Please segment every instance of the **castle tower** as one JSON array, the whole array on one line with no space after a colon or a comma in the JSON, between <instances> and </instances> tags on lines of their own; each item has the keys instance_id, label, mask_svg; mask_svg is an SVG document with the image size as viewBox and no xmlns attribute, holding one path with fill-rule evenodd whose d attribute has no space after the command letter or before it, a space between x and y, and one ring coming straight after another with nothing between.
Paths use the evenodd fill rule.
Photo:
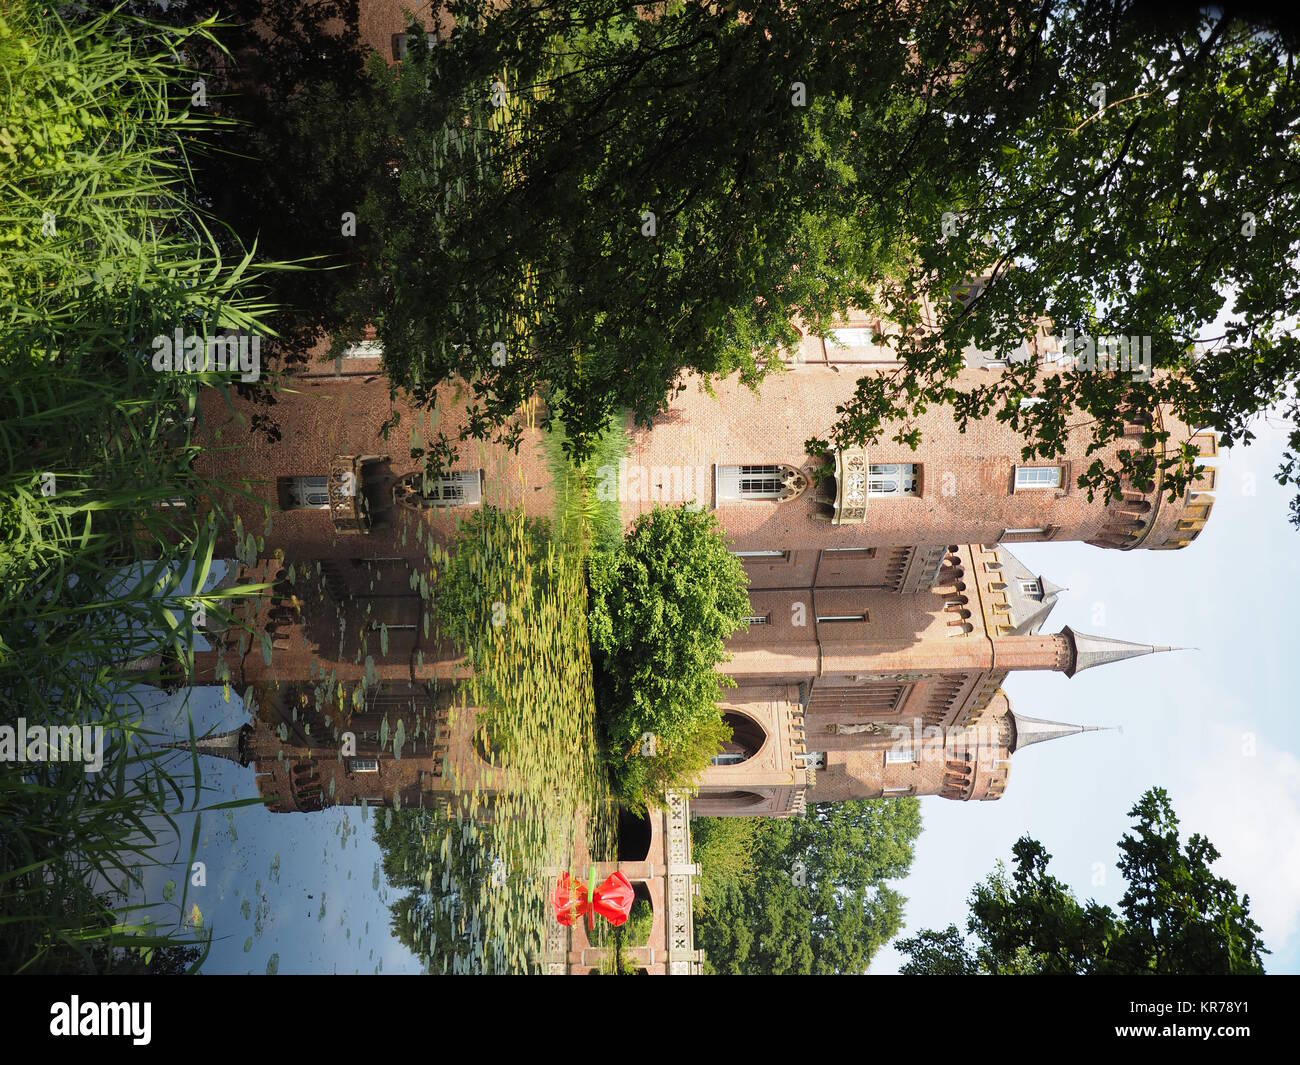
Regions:
<instances>
[{"instance_id":1,"label":"castle tower","mask_svg":"<svg viewBox=\"0 0 1300 1065\"><path fill-rule=\"evenodd\" d=\"M836 570L835 585L753 591L751 627L729 640L730 660L718 667L737 681L722 707L735 735L727 750L704 775L694 809L702 815L795 814L810 801L909 794L988 799L1000 796L1013 751L1048 737L1037 718L1024 718L1019 732L1002 688L1009 676L1020 670L1055 671L1070 679L1084 670L1173 649L1094 636L1066 627L1054 634L1041 631L1063 589L1029 570L1003 545L949 547L932 588L903 594L880 588L845 585L846 569Z\"/></svg>"}]
</instances>

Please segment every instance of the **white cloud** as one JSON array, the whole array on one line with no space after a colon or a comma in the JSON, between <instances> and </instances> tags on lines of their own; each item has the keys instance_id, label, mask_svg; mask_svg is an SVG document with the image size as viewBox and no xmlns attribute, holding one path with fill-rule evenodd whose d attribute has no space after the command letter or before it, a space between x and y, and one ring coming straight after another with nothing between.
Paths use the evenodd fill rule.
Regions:
<instances>
[{"instance_id":1,"label":"white cloud","mask_svg":"<svg viewBox=\"0 0 1300 1065\"><path fill-rule=\"evenodd\" d=\"M1282 954L1300 927L1300 758L1273 745L1248 726L1235 727L1219 724L1210 729L1202 758L1187 765L1187 777L1169 790L1184 833L1200 832L1211 840L1222 855L1214 870L1237 885L1239 892L1250 896L1251 914L1263 930L1264 941L1275 956ZM1250 755L1248 734L1254 733L1255 754Z\"/></svg>"}]
</instances>

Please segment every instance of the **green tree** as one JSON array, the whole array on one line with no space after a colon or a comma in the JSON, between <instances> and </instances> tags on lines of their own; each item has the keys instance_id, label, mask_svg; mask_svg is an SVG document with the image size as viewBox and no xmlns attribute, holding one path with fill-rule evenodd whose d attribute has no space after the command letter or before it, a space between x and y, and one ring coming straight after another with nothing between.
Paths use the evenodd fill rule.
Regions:
<instances>
[{"instance_id":1,"label":"green tree","mask_svg":"<svg viewBox=\"0 0 1300 1065\"><path fill-rule=\"evenodd\" d=\"M648 798L661 798L664 786L689 786L729 736L717 705L725 683L732 683L715 668L725 659L725 640L744 625L749 609L744 570L711 514L683 506L675 508L658 507L638 520L616 549L594 551L589 561L589 630L597 664L597 700L615 788L623 799L637 806Z\"/></svg>"},{"instance_id":2,"label":"green tree","mask_svg":"<svg viewBox=\"0 0 1300 1065\"><path fill-rule=\"evenodd\" d=\"M395 214L370 227L383 236L371 296L392 380L432 404L436 385L456 375L472 383L470 435L511 434L510 423L521 401L540 391L580 456L613 413L629 408L643 423L661 408L681 369L758 379L796 339L795 314L817 327L867 293L862 281L883 271L890 245L859 217L853 137L884 159L898 101L870 99L906 65L897 16L815 1L782 11L777 5L666 4L650 20L619 0L537 5L463 0L450 4L458 28L428 54L420 40L386 92L403 141ZM796 80L812 85L805 107L794 104ZM874 43L848 47L860 33Z\"/></svg>"},{"instance_id":3,"label":"green tree","mask_svg":"<svg viewBox=\"0 0 1300 1065\"><path fill-rule=\"evenodd\" d=\"M299 362L324 334L344 333L349 320L369 317L355 302L372 234L361 224L350 234L344 227L344 211L371 219L385 213L370 204L392 194L397 135L390 116L380 105L385 62L369 52L360 34L358 0L174 0L163 10L148 0L87 0L85 17L119 8L151 22L186 28L203 19L220 18L213 40L192 45L190 61L204 76L204 103L192 107L196 113L218 115L217 136L192 146L191 166L198 198L220 222L213 233L225 248L256 247L262 257L311 267L279 270L265 277L276 306L277 359ZM193 78L177 85L181 103L191 105ZM273 406L274 396L260 392L253 397ZM258 425L270 429L275 420L263 414Z\"/></svg>"},{"instance_id":4,"label":"green tree","mask_svg":"<svg viewBox=\"0 0 1300 1065\"><path fill-rule=\"evenodd\" d=\"M1050 856L1039 842L1024 836L1014 847L1014 871L1009 877L1002 866L972 893L967 925L973 944L952 925L942 931L923 931L898 943L910 957L900 970L906 974L994 973L1113 974L1208 974L1241 975L1262 973L1264 948L1258 925L1249 917L1249 896L1238 896L1236 886L1209 869L1220 854L1209 840L1196 833L1180 849L1179 824L1166 791L1155 787L1145 792L1129 813L1137 822L1119 843L1122 856L1117 866L1128 883L1117 912L1094 901L1080 903L1067 886L1047 873Z\"/></svg>"},{"instance_id":5,"label":"green tree","mask_svg":"<svg viewBox=\"0 0 1300 1065\"><path fill-rule=\"evenodd\" d=\"M928 407L948 405L959 423L994 415L1024 433L1026 458L1059 455L1071 424L1098 446L1121 439L1128 424L1147 425L1142 446L1078 472L1089 492L1116 493L1122 474L1183 492L1196 455L1175 438L1159 465L1144 453L1168 432L1154 415L1163 403L1188 424L1248 442L1253 417L1277 406L1300 419L1300 340L1283 324L1300 310L1298 153L1294 130L1300 92L1286 40L1222 10L1145 17L1129 0L1066 0L1010 11L995 1L845 5L837 0L665 5L645 19L618 0L536 5L460 0L455 31L427 56L421 44L384 92L402 135L399 188L368 226L379 241L363 307L374 312L394 382L433 404L437 385L457 375L472 383L468 435L516 439L519 402L540 391L579 455L612 412L628 407L643 423L661 409L685 369L757 382L798 338L791 319L818 334L851 303L881 315L901 366L863 378L829 435L837 443L920 440L913 418ZM956 381L968 347L1013 356L1045 319L1078 335L1150 337L1155 377L1077 369L1055 374L1028 360L974 386ZM981 274L989 279L972 299L953 300L954 289ZM1294 453L1278 472L1284 482L1300 476ZM1208 330L1227 309L1235 311L1220 334ZM938 321L920 329L927 301Z\"/></svg>"},{"instance_id":6,"label":"green tree","mask_svg":"<svg viewBox=\"0 0 1300 1065\"><path fill-rule=\"evenodd\" d=\"M388 883L403 893L390 904L390 925L393 935L412 951L430 973L443 973L458 969L472 959L480 971L491 971L493 961L474 932L473 922L479 906L481 892L493 868L492 826L483 824L473 836L467 836L460 824L439 811L419 808L377 812L374 833L382 854L382 867Z\"/></svg>"},{"instance_id":7,"label":"green tree","mask_svg":"<svg viewBox=\"0 0 1300 1065\"><path fill-rule=\"evenodd\" d=\"M706 911L723 896L730 885L740 883L751 872L757 836L765 819L749 817L702 817L694 819L691 826L692 859L700 866L700 892L697 898L697 911Z\"/></svg>"},{"instance_id":8,"label":"green tree","mask_svg":"<svg viewBox=\"0 0 1300 1065\"><path fill-rule=\"evenodd\" d=\"M1194 429L1212 426L1230 442L1251 440L1250 423L1262 412L1281 405L1292 422L1300 418L1300 338L1284 324L1300 311L1300 232L1300 146L1295 137L1300 87L1293 75L1294 51L1282 38L1223 11L1162 12L1157 20L1126 1L1053 3L995 34L962 31L957 43L975 62L1000 66L1005 85L972 78L964 64L912 127L924 150L900 161L904 174L919 165L941 168L943 178L920 184L910 198L912 254L907 271L881 288L876 307L892 320L914 326L920 299L927 298L939 318L936 330L891 330L887 340L905 362L899 371L863 379L831 433L842 444L891 438L914 445L920 438L909 418L928 406L949 404L959 425L992 414L1025 434L1025 459L1061 455L1068 426L1086 427L1090 450L1122 439L1128 423L1146 425L1140 448L1123 449L1113 467L1097 459L1080 471L1079 484L1093 493L1118 495L1122 473L1145 485L1163 476L1171 498L1185 491L1197 453L1162 427L1156 408L1164 405ZM1018 353L1044 318L1059 335L1149 337L1155 375L1091 371L1083 364L1056 375ZM969 344L1011 359L1008 371L971 388L955 381ZM922 64L942 62L948 46L922 25L916 43ZM959 285L982 274L988 282L971 297L953 299ZM1284 483L1300 474L1295 455L1287 455L1278 476ZM1163 440L1169 448L1160 462L1142 452ZM952 18L945 5L933 5L935 19ZM1300 426L1290 442L1300 452ZM1021 407L1033 395L1047 402Z\"/></svg>"},{"instance_id":9,"label":"green tree","mask_svg":"<svg viewBox=\"0 0 1300 1065\"><path fill-rule=\"evenodd\" d=\"M756 819L750 872L712 884L704 872L712 894L697 907L696 939L712 972L738 974L847 974L864 972L878 949L900 929L904 899L885 882L906 876L921 825L919 802L913 798L813 804L804 819ZM707 847L699 860L708 861Z\"/></svg>"}]
</instances>

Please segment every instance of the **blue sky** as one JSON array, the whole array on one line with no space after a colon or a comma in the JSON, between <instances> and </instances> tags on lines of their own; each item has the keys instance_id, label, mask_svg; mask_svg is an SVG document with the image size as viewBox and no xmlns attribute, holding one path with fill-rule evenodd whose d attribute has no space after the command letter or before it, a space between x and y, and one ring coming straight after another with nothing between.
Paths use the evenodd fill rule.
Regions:
<instances>
[{"instance_id":1,"label":"blue sky","mask_svg":"<svg viewBox=\"0 0 1300 1065\"><path fill-rule=\"evenodd\" d=\"M1014 674L1005 687L1016 712L1083 724L1122 726L1123 731L1084 734L1029 748L1014 757L1007 793L997 802L957 803L934 797L921 800L924 826L912 872L899 886L907 898L907 931L965 922L969 892L1024 833L1039 839L1054 857L1051 870L1081 897L1116 905L1123 891L1116 844L1130 822L1126 812L1146 787L1159 784L1169 791L1184 832L1203 832L1222 853L1215 869L1247 893L1271 955L1264 960L1268 972L1300 973L1300 731L1292 654L1296 654L1293 594L1300 590L1300 533L1287 522L1290 492L1272 479L1287 435L1279 423L1258 425L1258 439L1250 447L1221 452L1215 508L1201 537L1181 551L1110 551L1075 543L1017 545L1014 550L1030 569L1068 588L1043 630L1056 632L1066 623L1081 631L1141 642L1199 648L1095 668L1068 679L1060 674ZM902 958L889 947L874 959L871 973L895 972Z\"/></svg>"}]
</instances>

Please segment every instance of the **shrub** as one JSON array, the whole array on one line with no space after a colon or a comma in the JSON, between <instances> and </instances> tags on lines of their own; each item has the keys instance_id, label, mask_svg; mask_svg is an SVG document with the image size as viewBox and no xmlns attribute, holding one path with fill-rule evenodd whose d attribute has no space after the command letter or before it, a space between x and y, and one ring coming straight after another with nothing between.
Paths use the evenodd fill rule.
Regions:
<instances>
[{"instance_id":1,"label":"shrub","mask_svg":"<svg viewBox=\"0 0 1300 1065\"><path fill-rule=\"evenodd\" d=\"M590 562L589 632L598 663L597 692L615 791L630 805L640 806L672 786L688 787L728 736L717 707L724 683L732 683L715 669L725 658L724 641L744 625L749 609L744 569L729 549L715 518L704 512L684 506L657 509L639 519L616 549L593 552Z\"/></svg>"}]
</instances>

